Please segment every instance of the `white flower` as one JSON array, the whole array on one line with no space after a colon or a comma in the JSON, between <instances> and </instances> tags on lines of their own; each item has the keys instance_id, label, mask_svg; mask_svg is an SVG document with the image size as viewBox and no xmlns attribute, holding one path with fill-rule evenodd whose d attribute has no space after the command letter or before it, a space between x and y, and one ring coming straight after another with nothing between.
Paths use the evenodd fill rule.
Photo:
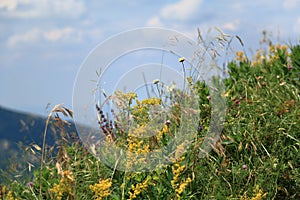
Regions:
<instances>
[{"instance_id":1,"label":"white flower","mask_svg":"<svg viewBox=\"0 0 300 200\"><path fill-rule=\"evenodd\" d=\"M153 82L153 84L157 84L161 81L158 79L154 79Z\"/></svg>"}]
</instances>

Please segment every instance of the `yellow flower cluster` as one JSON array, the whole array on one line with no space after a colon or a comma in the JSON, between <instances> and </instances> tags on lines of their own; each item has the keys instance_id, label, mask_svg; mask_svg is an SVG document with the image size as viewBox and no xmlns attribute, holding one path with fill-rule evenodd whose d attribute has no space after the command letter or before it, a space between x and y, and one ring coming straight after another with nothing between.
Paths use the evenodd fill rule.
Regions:
<instances>
[{"instance_id":1,"label":"yellow flower cluster","mask_svg":"<svg viewBox=\"0 0 300 200\"><path fill-rule=\"evenodd\" d=\"M161 104L161 100L160 98L152 97L153 98L148 98L141 101L142 102L137 101L137 103L143 106L144 105L159 105Z\"/></svg>"},{"instance_id":2,"label":"yellow flower cluster","mask_svg":"<svg viewBox=\"0 0 300 200\"><path fill-rule=\"evenodd\" d=\"M263 193L263 192L259 187L257 184L254 190L254 192L257 194L250 199L253 200L260 200L265 199L265 198L267 194L268 193Z\"/></svg>"},{"instance_id":3,"label":"yellow flower cluster","mask_svg":"<svg viewBox=\"0 0 300 200\"><path fill-rule=\"evenodd\" d=\"M164 125L163 129L157 133L156 137L159 142L162 138L164 136L162 135L169 133L170 132L169 127L170 126Z\"/></svg>"},{"instance_id":4,"label":"yellow flower cluster","mask_svg":"<svg viewBox=\"0 0 300 200\"><path fill-rule=\"evenodd\" d=\"M127 108L131 105L133 100L137 98L137 94L133 92L125 93L124 93L121 91L116 91L114 94L114 104L118 106L116 107L123 108Z\"/></svg>"},{"instance_id":5,"label":"yellow flower cluster","mask_svg":"<svg viewBox=\"0 0 300 200\"><path fill-rule=\"evenodd\" d=\"M127 167L127 168L131 168L133 166L137 164L142 163L146 161L144 156L139 156L147 153L150 152L150 145L144 142L145 141L136 137L131 134L130 133L127 139L128 146L127 157L128 162L126 163Z\"/></svg>"},{"instance_id":6,"label":"yellow flower cluster","mask_svg":"<svg viewBox=\"0 0 300 200\"><path fill-rule=\"evenodd\" d=\"M273 46L275 45L270 45L269 48L269 61L271 61L271 62L275 60L279 59L279 53L282 52L283 52L284 57L287 58L289 55L288 50L288 46L284 45L275 44L277 45Z\"/></svg>"},{"instance_id":7,"label":"yellow flower cluster","mask_svg":"<svg viewBox=\"0 0 300 200\"><path fill-rule=\"evenodd\" d=\"M172 186L175 190L176 195L177 199L180 199L181 195L190 182L192 182L191 178L188 177L187 179L183 180L182 181L180 177L182 173L186 168L186 166L181 164L184 159L184 157L181 157L178 161L178 162L173 164L172 169L173 175L173 179L171 180L171 184Z\"/></svg>"},{"instance_id":8,"label":"yellow flower cluster","mask_svg":"<svg viewBox=\"0 0 300 200\"><path fill-rule=\"evenodd\" d=\"M258 50L252 60L252 66L255 66L260 64L266 61L266 54L264 50Z\"/></svg>"},{"instance_id":9,"label":"yellow flower cluster","mask_svg":"<svg viewBox=\"0 0 300 200\"><path fill-rule=\"evenodd\" d=\"M107 178L109 179L101 180L100 179L99 183L92 185L89 186L90 190L92 190L95 194L96 200L103 200L101 199L110 195L110 187L112 186L112 182L111 179Z\"/></svg>"},{"instance_id":10,"label":"yellow flower cluster","mask_svg":"<svg viewBox=\"0 0 300 200\"><path fill-rule=\"evenodd\" d=\"M6 192L6 187L1 185L0 186L0 199L3 199L4 195Z\"/></svg>"},{"instance_id":11,"label":"yellow flower cluster","mask_svg":"<svg viewBox=\"0 0 300 200\"><path fill-rule=\"evenodd\" d=\"M9 191L7 194L5 199L8 200L18 200L18 199L13 197L12 191Z\"/></svg>"},{"instance_id":12,"label":"yellow flower cluster","mask_svg":"<svg viewBox=\"0 0 300 200\"><path fill-rule=\"evenodd\" d=\"M188 178L180 183L179 188L175 189L176 195L179 200L181 195L182 194L189 183L192 182L191 178L188 177Z\"/></svg>"},{"instance_id":13,"label":"yellow flower cluster","mask_svg":"<svg viewBox=\"0 0 300 200\"><path fill-rule=\"evenodd\" d=\"M54 184L53 188L50 189L50 193L51 192L55 194L55 199L57 200L61 200L64 194L71 195L72 195L72 189L75 181L73 176L71 172L69 171L66 171L62 172L62 177L59 183L60 184Z\"/></svg>"},{"instance_id":14,"label":"yellow flower cluster","mask_svg":"<svg viewBox=\"0 0 300 200\"><path fill-rule=\"evenodd\" d=\"M133 152L139 154L141 154L148 153L150 150L149 144L144 144L144 141L142 140L137 140L139 139L135 137L131 134L130 133L128 139L127 137L128 147L128 151Z\"/></svg>"},{"instance_id":15,"label":"yellow flower cluster","mask_svg":"<svg viewBox=\"0 0 300 200\"><path fill-rule=\"evenodd\" d=\"M256 193L255 196L251 197L252 198L245 196L244 196L240 199L245 200L262 200L266 198L267 194L268 193L263 193L263 192L259 187L257 184L254 190L254 193Z\"/></svg>"},{"instance_id":16,"label":"yellow flower cluster","mask_svg":"<svg viewBox=\"0 0 300 200\"><path fill-rule=\"evenodd\" d=\"M286 52L287 52L288 48L288 46L286 45L275 44L277 45L273 46L275 45L270 45L269 48L269 53L272 54L278 53L280 50Z\"/></svg>"},{"instance_id":17,"label":"yellow flower cluster","mask_svg":"<svg viewBox=\"0 0 300 200\"><path fill-rule=\"evenodd\" d=\"M246 62L247 60L247 58L242 51L238 51L236 52L236 56L235 60L241 62Z\"/></svg>"},{"instance_id":18,"label":"yellow flower cluster","mask_svg":"<svg viewBox=\"0 0 300 200\"><path fill-rule=\"evenodd\" d=\"M130 192L129 190L129 196L130 194L129 200L131 200L137 198L138 195L147 189L148 185L148 179L145 180L145 181L141 183L137 183L136 185L131 185L131 190L134 192Z\"/></svg>"},{"instance_id":19,"label":"yellow flower cluster","mask_svg":"<svg viewBox=\"0 0 300 200\"><path fill-rule=\"evenodd\" d=\"M172 187L176 189L178 186L178 182L180 181L179 178L181 174L182 170L183 172L185 168L184 164L183 166L181 166L178 164L174 164L174 166L172 166L172 170L173 174L174 175L172 181L171 179L171 183Z\"/></svg>"},{"instance_id":20,"label":"yellow flower cluster","mask_svg":"<svg viewBox=\"0 0 300 200\"><path fill-rule=\"evenodd\" d=\"M258 50L252 60L252 66L260 65L261 64L265 62L272 63L276 60L279 59L279 55L281 54L283 55L285 59L287 59L289 55L288 47L287 45L283 45L278 44L274 45L270 45L268 46L268 50Z\"/></svg>"},{"instance_id":21,"label":"yellow flower cluster","mask_svg":"<svg viewBox=\"0 0 300 200\"><path fill-rule=\"evenodd\" d=\"M133 92L131 92L123 94L125 99L128 101L130 101L136 98L137 98L137 94Z\"/></svg>"},{"instance_id":22,"label":"yellow flower cluster","mask_svg":"<svg viewBox=\"0 0 300 200\"><path fill-rule=\"evenodd\" d=\"M133 109L132 113L134 117L139 125L144 125L148 123L149 119L149 114L148 112L150 108L150 106L160 105L162 100L160 98L156 98L154 97L152 98L148 98L141 101L140 101L136 99L137 106L136 104L133 108Z\"/></svg>"},{"instance_id":23,"label":"yellow flower cluster","mask_svg":"<svg viewBox=\"0 0 300 200\"><path fill-rule=\"evenodd\" d=\"M7 186L1 186L0 184L0 199L11 200L17 200L19 199L15 198L12 192L13 191L8 191L6 187Z\"/></svg>"}]
</instances>

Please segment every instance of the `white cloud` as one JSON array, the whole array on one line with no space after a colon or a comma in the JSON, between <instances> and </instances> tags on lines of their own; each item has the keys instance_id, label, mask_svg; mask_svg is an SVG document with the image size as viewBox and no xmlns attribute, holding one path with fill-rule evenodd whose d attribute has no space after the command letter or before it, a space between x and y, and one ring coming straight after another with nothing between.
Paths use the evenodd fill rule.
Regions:
<instances>
[{"instance_id":1,"label":"white cloud","mask_svg":"<svg viewBox=\"0 0 300 200\"><path fill-rule=\"evenodd\" d=\"M15 10L16 6L17 6L17 2L13 0L4 0L0 1L0 9L2 9L10 11Z\"/></svg>"},{"instance_id":2,"label":"white cloud","mask_svg":"<svg viewBox=\"0 0 300 200\"><path fill-rule=\"evenodd\" d=\"M75 29L71 27L65 27L63 28L57 28L46 30L35 28L24 33L16 34L13 35L8 38L7 42L7 46L11 48L15 47L19 45L30 44L30 45L35 44L39 42L49 42L70 43L76 43L81 42L85 39L92 39L99 40L99 39L102 35L102 30L98 29L99 28L93 29L85 29L83 30L79 29Z\"/></svg>"},{"instance_id":3,"label":"white cloud","mask_svg":"<svg viewBox=\"0 0 300 200\"><path fill-rule=\"evenodd\" d=\"M221 29L227 31L234 31L238 30L240 23L240 21L238 20L236 20L232 22L223 23L225 24L221 25Z\"/></svg>"},{"instance_id":4,"label":"white cloud","mask_svg":"<svg viewBox=\"0 0 300 200\"><path fill-rule=\"evenodd\" d=\"M57 41L63 39L61 38L69 37L73 32L74 34L74 29L70 27L68 27L61 29L57 29L51 30L47 32L44 32L43 35L46 40L53 41Z\"/></svg>"},{"instance_id":5,"label":"white cloud","mask_svg":"<svg viewBox=\"0 0 300 200\"><path fill-rule=\"evenodd\" d=\"M296 34L300 34L300 18L299 16L293 28Z\"/></svg>"},{"instance_id":6,"label":"white cloud","mask_svg":"<svg viewBox=\"0 0 300 200\"><path fill-rule=\"evenodd\" d=\"M286 9L293 9L293 8L297 9L298 8L299 10L300 4L300 0L284 0L283 3L283 7Z\"/></svg>"},{"instance_id":7,"label":"white cloud","mask_svg":"<svg viewBox=\"0 0 300 200\"><path fill-rule=\"evenodd\" d=\"M39 40L41 36L41 30L37 29L33 29L23 34L17 34L10 36L7 42L8 47L12 47L16 46L21 43L31 43L35 42Z\"/></svg>"},{"instance_id":8,"label":"white cloud","mask_svg":"<svg viewBox=\"0 0 300 200\"><path fill-rule=\"evenodd\" d=\"M155 27L159 27L163 26L163 22L162 24L160 17L159 19L159 16L155 16L151 18L147 21L146 25L149 26Z\"/></svg>"},{"instance_id":9,"label":"white cloud","mask_svg":"<svg viewBox=\"0 0 300 200\"><path fill-rule=\"evenodd\" d=\"M187 20L194 16L199 10L199 6L202 4L203 0L180 0L179 2L165 6L160 12L161 16L166 19L181 20Z\"/></svg>"},{"instance_id":10,"label":"white cloud","mask_svg":"<svg viewBox=\"0 0 300 200\"><path fill-rule=\"evenodd\" d=\"M7 46L11 48L19 45L30 44L35 44L42 41L57 42L65 41L66 42L70 41L74 42L80 40L80 38L78 34L73 28L69 27L64 27L66 28L58 29L51 29L46 31L41 29L35 28L24 33L18 34L13 35L9 37L7 42Z\"/></svg>"},{"instance_id":11,"label":"white cloud","mask_svg":"<svg viewBox=\"0 0 300 200\"><path fill-rule=\"evenodd\" d=\"M0 5L0 11L1 16L7 17L18 18L34 18L54 16L55 17L62 17L60 16L71 18L77 17L84 13L86 9L85 5L83 0L62 0L64 1L58 0L1 0Z\"/></svg>"}]
</instances>

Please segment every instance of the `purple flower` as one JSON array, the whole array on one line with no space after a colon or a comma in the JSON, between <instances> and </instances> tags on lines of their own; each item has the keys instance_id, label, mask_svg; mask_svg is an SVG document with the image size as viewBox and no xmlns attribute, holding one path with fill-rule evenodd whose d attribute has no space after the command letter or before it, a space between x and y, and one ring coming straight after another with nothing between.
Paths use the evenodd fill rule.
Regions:
<instances>
[{"instance_id":1,"label":"purple flower","mask_svg":"<svg viewBox=\"0 0 300 200\"><path fill-rule=\"evenodd\" d=\"M243 170L247 170L247 165L244 164L242 167Z\"/></svg>"},{"instance_id":2,"label":"purple flower","mask_svg":"<svg viewBox=\"0 0 300 200\"><path fill-rule=\"evenodd\" d=\"M203 126L199 125L198 127L198 131L201 132L203 130Z\"/></svg>"},{"instance_id":3,"label":"purple flower","mask_svg":"<svg viewBox=\"0 0 300 200\"><path fill-rule=\"evenodd\" d=\"M29 187L33 187L34 183L32 182L28 182L27 185Z\"/></svg>"}]
</instances>

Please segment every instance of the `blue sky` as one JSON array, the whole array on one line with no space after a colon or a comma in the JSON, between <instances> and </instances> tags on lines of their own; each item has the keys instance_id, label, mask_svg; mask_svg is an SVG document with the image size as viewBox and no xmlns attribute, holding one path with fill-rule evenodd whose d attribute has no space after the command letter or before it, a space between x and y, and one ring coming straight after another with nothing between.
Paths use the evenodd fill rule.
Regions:
<instances>
[{"instance_id":1,"label":"blue sky","mask_svg":"<svg viewBox=\"0 0 300 200\"><path fill-rule=\"evenodd\" d=\"M47 114L45 108L48 103L54 104L65 103L66 107L72 108L72 91L77 72L84 60L95 46L109 37L124 31L135 28L149 26L168 28L182 32L193 38L197 36L197 28L204 31L211 27L218 27L226 33L240 36L245 44L245 48L254 50L258 47L262 29L272 32L275 39L286 42L295 42L300 40L300 0L254 0L250 1L232 0L170 0L162 1L154 0L150 1L142 0L92 0L88 1L80 0L0 0L0 106L41 114Z\"/></svg>"}]
</instances>

